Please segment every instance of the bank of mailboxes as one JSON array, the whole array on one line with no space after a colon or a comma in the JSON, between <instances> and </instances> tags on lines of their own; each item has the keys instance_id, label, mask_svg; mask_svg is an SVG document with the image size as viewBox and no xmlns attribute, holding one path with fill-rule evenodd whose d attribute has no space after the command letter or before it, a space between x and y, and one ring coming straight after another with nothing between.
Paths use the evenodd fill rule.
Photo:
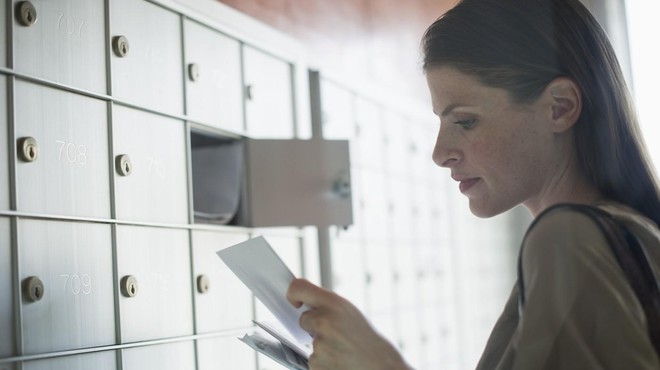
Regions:
<instances>
[{"instance_id":1,"label":"bank of mailboxes","mask_svg":"<svg viewBox=\"0 0 660 370\"><path fill-rule=\"evenodd\" d=\"M353 221L348 136L329 140L296 140L293 66L286 61L154 3L140 0L35 0L0 2L0 40L7 40L6 20L12 20L13 75L0 73L0 115L14 120L0 119L0 211L15 210L18 216L0 216L0 297L0 359L74 350L69 355L21 361L22 369L147 369L216 368L219 363L231 369L255 369L257 356L228 332L252 326L252 318L267 315L248 289L215 258L216 249L246 240L250 236L247 227L351 225ZM282 235L279 252L302 273L300 238ZM126 348L78 353L77 349L129 344ZM187 226L193 223L240 226L235 229ZM7 67L7 53L4 43L0 50L0 67ZM17 365L0 362L0 370L13 370ZM14 105L8 110L8 90ZM186 336L204 335L192 341Z\"/></svg>"},{"instance_id":2,"label":"bank of mailboxes","mask_svg":"<svg viewBox=\"0 0 660 370\"><path fill-rule=\"evenodd\" d=\"M352 199L347 137L340 135L329 140L297 140L292 64L157 4L141 0L62 0L0 1L0 67L7 67L7 56L12 55L11 71L0 75L0 211L15 211L17 215L0 216L0 351L0 370L81 369L215 369L219 364L232 369L255 369L258 357L231 334L252 326L252 319L269 315L234 275L222 267L214 251L248 239L251 227L352 225ZM280 252L299 276L303 270L299 237L273 235ZM11 54L5 46L7 20L12 20ZM37 355L14 364L1 359ZM189 224L239 225L224 229ZM130 344L120 349L101 347Z\"/></svg>"}]
</instances>

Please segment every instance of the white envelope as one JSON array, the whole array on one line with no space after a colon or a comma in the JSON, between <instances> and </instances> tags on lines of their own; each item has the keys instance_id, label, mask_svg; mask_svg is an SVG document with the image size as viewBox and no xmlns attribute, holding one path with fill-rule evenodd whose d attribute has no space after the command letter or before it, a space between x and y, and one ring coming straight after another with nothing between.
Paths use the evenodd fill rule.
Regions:
<instances>
[{"instance_id":1,"label":"white envelope","mask_svg":"<svg viewBox=\"0 0 660 370\"><path fill-rule=\"evenodd\" d=\"M287 290L294 277L292 273L263 237L259 236L220 251L216 253L233 272L255 295L273 314L299 344L311 348L312 337L299 326L300 315L309 308L304 306L297 309L289 303L286 297Z\"/></svg>"}]
</instances>

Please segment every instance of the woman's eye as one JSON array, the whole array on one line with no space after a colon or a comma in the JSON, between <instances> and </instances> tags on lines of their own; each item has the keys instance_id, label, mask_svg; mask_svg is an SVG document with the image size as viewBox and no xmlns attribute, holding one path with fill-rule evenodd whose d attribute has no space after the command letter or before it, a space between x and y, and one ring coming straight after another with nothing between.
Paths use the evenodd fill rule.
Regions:
<instances>
[{"instance_id":1,"label":"woman's eye","mask_svg":"<svg viewBox=\"0 0 660 370\"><path fill-rule=\"evenodd\" d=\"M463 120L455 121L454 123L461 126L466 129L472 128L475 124L477 120L475 119L466 119L468 120Z\"/></svg>"}]
</instances>

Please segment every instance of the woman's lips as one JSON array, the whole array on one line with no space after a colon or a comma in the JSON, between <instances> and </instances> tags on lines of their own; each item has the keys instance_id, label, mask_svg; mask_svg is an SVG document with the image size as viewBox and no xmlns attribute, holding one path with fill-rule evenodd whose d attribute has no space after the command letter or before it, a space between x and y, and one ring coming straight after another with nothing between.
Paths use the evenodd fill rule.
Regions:
<instances>
[{"instance_id":1,"label":"woman's lips","mask_svg":"<svg viewBox=\"0 0 660 370\"><path fill-rule=\"evenodd\" d=\"M480 179L478 178L471 178L473 179L468 179L460 181L459 188L462 194L463 193L464 193L476 184Z\"/></svg>"}]
</instances>

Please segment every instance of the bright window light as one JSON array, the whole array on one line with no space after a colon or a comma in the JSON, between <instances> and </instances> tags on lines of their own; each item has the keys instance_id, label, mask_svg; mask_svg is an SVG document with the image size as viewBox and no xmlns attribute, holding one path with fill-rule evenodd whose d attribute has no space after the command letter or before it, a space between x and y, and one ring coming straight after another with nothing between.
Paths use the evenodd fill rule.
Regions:
<instances>
[{"instance_id":1,"label":"bright window light","mask_svg":"<svg viewBox=\"0 0 660 370\"><path fill-rule=\"evenodd\" d=\"M626 0L626 7L633 80L633 91L640 123L645 140L656 169L656 173L660 173L660 120L657 112L660 84L660 71L658 62L660 58L660 44L658 40L660 33L657 16L660 12L660 1L654 0Z\"/></svg>"}]
</instances>

